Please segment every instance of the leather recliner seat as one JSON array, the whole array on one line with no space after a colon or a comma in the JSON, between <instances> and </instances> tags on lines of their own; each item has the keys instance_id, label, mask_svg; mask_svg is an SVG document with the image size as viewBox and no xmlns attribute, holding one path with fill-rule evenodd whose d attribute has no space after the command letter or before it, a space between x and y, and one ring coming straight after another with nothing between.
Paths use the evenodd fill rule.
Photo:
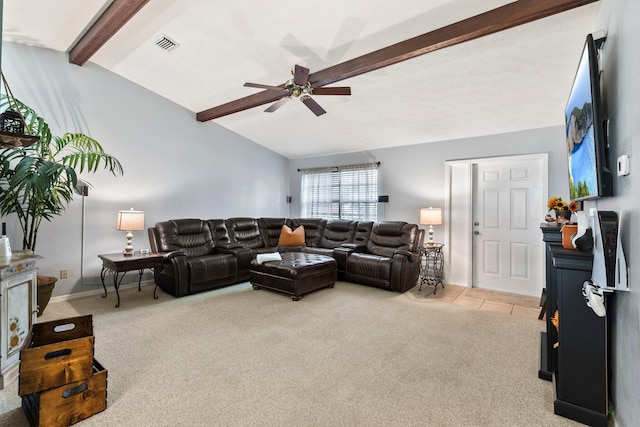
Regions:
<instances>
[{"instance_id":1,"label":"leather recliner seat","mask_svg":"<svg viewBox=\"0 0 640 427\"><path fill-rule=\"evenodd\" d=\"M165 262L161 268L154 271L155 279L158 286L176 296L182 296L235 283L237 271L237 259L234 254L218 251L214 242L208 222L197 219L177 219L156 224L154 235L158 237L152 245L153 251L168 252Z\"/></svg>"},{"instance_id":2,"label":"leather recliner seat","mask_svg":"<svg viewBox=\"0 0 640 427\"><path fill-rule=\"evenodd\" d=\"M352 253L347 257L346 280L348 281L400 292L404 292L415 285L419 276L419 268L418 225L404 222L381 222L373 225L365 251Z\"/></svg>"}]
</instances>

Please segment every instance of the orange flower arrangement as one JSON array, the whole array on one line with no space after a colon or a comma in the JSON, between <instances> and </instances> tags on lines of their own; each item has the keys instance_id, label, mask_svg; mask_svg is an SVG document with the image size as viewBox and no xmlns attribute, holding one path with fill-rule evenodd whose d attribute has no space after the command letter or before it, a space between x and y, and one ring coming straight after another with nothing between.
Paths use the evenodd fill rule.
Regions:
<instances>
[{"instance_id":1,"label":"orange flower arrangement","mask_svg":"<svg viewBox=\"0 0 640 427\"><path fill-rule=\"evenodd\" d=\"M547 203L547 207L551 210L560 211L567 210L568 208L568 204L560 197L554 196L549 199Z\"/></svg>"},{"instance_id":2,"label":"orange flower arrangement","mask_svg":"<svg viewBox=\"0 0 640 427\"><path fill-rule=\"evenodd\" d=\"M547 203L548 209L557 211L561 211L568 210L572 212L575 212L579 210L579 206L577 202L571 201L568 203L564 201L561 197L554 196L549 199Z\"/></svg>"},{"instance_id":3,"label":"orange flower arrangement","mask_svg":"<svg viewBox=\"0 0 640 427\"><path fill-rule=\"evenodd\" d=\"M577 212L579 209L579 205L576 201L565 202L561 197L553 196L547 201L547 206L550 211L548 215L546 215L545 220L548 222L553 222L564 223L570 221L571 213Z\"/></svg>"},{"instance_id":4,"label":"orange flower arrangement","mask_svg":"<svg viewBox=\"0 0 640 427\"><path fill-rule=\"evenodd\" d=\"M577 202L573 201L571 201L568 205L568 210L572 212L576 212L579 210L579 206Z\"/></svg>"}]
</instances>

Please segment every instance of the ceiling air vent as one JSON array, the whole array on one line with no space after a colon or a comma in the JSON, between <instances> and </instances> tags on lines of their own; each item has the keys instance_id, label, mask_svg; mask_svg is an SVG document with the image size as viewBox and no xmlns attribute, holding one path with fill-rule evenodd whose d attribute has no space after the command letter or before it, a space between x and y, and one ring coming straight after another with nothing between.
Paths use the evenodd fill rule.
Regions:
<instances>
[{"instance_id":1,"label":"ceiling air vent","mask_svg":"<svg viewBox=\"0 0 640 427\"><path fill-rule=\"evenodd\" d=\"M170 51L174 49L180 45L165 35L162 35L162 37L155 41L155 44L162 49L166 51Z\"/></svg>"}]
</instances>

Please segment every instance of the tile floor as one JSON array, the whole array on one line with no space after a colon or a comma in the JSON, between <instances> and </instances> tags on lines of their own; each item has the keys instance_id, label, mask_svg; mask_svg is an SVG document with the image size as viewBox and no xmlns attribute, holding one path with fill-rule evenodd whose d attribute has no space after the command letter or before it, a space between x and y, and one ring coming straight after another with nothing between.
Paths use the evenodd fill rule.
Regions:
<instances>
[{"instance_id":1,"label":"tile floor","mask_svg":"<svg viewBox=\"0 0 640 427\"><path fill-rule=\"evenodd\" d=\"M443 288L438 286L436 293L428 296L429 299L434 299L489 311L500 312L511 315L526 318L537 319L540 313L539 298L499 292L487 290L471 288L455 285L447 285Z\"/></svg>"}]
</instances>

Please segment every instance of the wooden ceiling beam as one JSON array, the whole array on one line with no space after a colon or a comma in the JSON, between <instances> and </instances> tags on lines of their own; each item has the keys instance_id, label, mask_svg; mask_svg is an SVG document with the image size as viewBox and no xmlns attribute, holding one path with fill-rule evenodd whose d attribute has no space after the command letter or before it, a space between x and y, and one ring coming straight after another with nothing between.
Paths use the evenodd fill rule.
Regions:
<instances>
[{"instance_id":1,"label":"wooden ceiling beam","mask_svg":"<svg viewBox=\"0 0 640 427\"><path fill-rule=\"evenodd\" d=\"M134 16L149 0L114 0L90 28L82 37L71 49L69 53L69 62L81 66L94 54Z\"/></svg>"},{"instance_id":2,"label":"wooden ceiling beam","mask_svg":"<svg viewBox=\"0 0 640 427\"><path fill-rule=\"evenodd\" d=\"M395 44L327 68L309 75L309 82L315 87L320 87L375 70L440 49L495 33L595 2L599 0L519 0L478 15ZM270 101L261 101L267 96L259 97L252 95L197 113L197 120L206 121L261 105Z\"/></svg>"},{"instance_id":3,"label":"wooden ceiling beam","mask_svg":"<svg viewBox=\"0 0 640 427\"><path fill-rule=\"evenodd\" d=\"M216 118L224 116L279 100L285 96L279 91L269 90L262 91L209 109L205 111L197 113L196 117L198 121L204 122Z\"/></svg>"},{"instance_id":4,"label":"wooden ceiling beam","mask_svg":"<svg viewBox=\"0 0 640 427\"><path fill-rule=\"evenodd\" d=\"M551 1L529 0L519 0L495 9L387 47L314 73L309 76L309 82L315 87L319 87L395 64L424 54L502 31L588 4L599 0L563 0Z\"/></svg>"}]
</instances>

